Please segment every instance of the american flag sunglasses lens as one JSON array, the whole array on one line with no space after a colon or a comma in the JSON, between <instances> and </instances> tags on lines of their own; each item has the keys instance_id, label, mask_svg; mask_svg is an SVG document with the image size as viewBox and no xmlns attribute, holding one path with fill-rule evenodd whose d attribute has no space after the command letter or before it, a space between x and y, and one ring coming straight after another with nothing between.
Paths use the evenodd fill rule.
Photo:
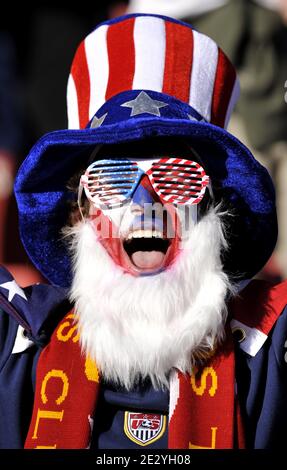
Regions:
<instances>
[{"instance_id":1,"label":"american flag sunglasses lens","mask_svg":"<svg viewBox=\"0 0 287 470\"><path fill-rule=\"evenodd\" d=\"M87 197L92 203L109 206L115 206L120 204L127 200L129 197L140 178L142 172L140 172L136 163L129 160L101 160L89 166L85 173L81 178L81 183L84 188Z\"/></svg>"},{"instance_id":2,"label":"american flag sunglasses lens","mask_svg":"<svg viewBox=\"0 0 287 470\"><path fill-rule=\"evenodd\" d=\"M153 187L157 194L166 202L178 204L198 204L203 198L206 188L209 183L209 178L204 169L196 162L190 160L175 158L166 158L152 163L151 167L147 172Z\"/></svg>"}]
</instances>

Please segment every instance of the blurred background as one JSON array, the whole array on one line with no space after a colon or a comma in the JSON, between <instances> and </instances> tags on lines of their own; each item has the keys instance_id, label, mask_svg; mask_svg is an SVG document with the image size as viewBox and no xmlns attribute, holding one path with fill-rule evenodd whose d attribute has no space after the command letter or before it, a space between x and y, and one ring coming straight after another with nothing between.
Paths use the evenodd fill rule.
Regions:
<instances>
[{"instance_id":1,"label":"blurred background","mask_svg":"<svg viewBox=\"0 0 287 470\"><path fill-rule=\"evenodd\" d=\"M92 7L62 7L52 2L45 2L33 7L25 6L25 11L16 20L15 7L7 5L7 12L1 14L0 25L0 263L6 265L21 286L42 280L41 276L30 263L19 239L16 204L13 194L13 182L17 169L35 142L48 131L67 128L66 101L66 86L72 60L76 49L80 42L98 23L125 13L159 13L189 22L198 30L212 37L226 53L237 68L241 85L241 96L228 129L250 148L256 158L268 168L276 188L279 225L279 237L275 253L259 276L275 282L287 277L287 53L287 0L106 0L93 3Z\"/></svg>"},{"instance_id":2,"label":"blurred background","mask_svg":"<svg viewBox=\"0 0 287 470\"><path fill-rule=\"evenodd\" d=\"M31 264L19 238L16 202L13 193L13 181L19 166L37 140L45 133L67 127L66 95L67 81L74 53L82 39L102 21L123 14L127 7L127 0L106 0L93 3L93 7L83 6L59 6L59 2L37 2L34 7L25 4L25 9L16 15L14 4L8 4L0 18L0 263L5 265L14 276L19 284L23 286L42 280L41 276Z\"/></svg>"}]
</instances>

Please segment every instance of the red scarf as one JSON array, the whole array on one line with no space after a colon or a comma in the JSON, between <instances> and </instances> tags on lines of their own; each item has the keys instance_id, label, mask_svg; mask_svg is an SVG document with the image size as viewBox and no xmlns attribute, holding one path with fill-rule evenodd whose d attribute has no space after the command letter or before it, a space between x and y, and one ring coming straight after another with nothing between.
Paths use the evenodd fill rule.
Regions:
<instances>
[{"instance_id":1,"label":"red scarf","mask_svg":"<svg viewBox=\"0 0 287 470\"><path fill-rule=\"evenodd\" d=\"M32 419L24 448L52 448L71 449L88 448L91 437L91 428L90 423L96 407L99 389L99 374L95 363L81 353L77 328L74 322L74 313L69 313L60 323L54 332L49 343L40 356L37 368L36 387ZM243 433L234 390L235 384L234 357L233 344L229 328L224 342L222 346L195 375L185 375L175 372L171 378L170 391L170 406L168 434L168 448L173 449L203 448L214 449L244 447Z\"/></svg>"}]
</instances>

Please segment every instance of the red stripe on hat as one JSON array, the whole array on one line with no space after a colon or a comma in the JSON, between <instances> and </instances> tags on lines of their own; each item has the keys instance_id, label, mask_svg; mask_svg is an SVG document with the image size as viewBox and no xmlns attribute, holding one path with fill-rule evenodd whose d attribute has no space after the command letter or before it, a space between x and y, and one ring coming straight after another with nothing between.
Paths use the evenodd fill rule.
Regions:
<instances>
[{"instance_id":1,"label":"red stripe on hat","mask_svg":"<svg viewBox=\"0 0 287 470\"><path fill-rule=\"evenodd\" d=\"M82 41L76 52L72 65L71 69L71 73L75 84L77 96L78 104L79 118L79 122L80 128L84 128L89 121L89 112L90 90L90 79L85 49L85 45L84 41Z\"/></svg>"},{"instance_id":2,"label":"red stripe on hat","mask_svg":"<svg viewBox=\"0 0 287 470\"><path fill-rule=\"evenodd\" d=\"M193 37L192 30L188 28L183 28L182 25L171 22L166 22L166 54L163 87L163 92L173 96L188 103L189 99L190 84L193 55Z\"/></svg>"},{"instance_id":3,"label":"red stripe on hat","mask_svg":"<svg viewBox=\"0 0 287 470\"><path fill-rule=\"evenodd\" d=\"M220 48L219 47L218 61L216 74L213 95L212 101L211 118L211 123L215 124L219 126L224 127L226 114L232 93L236 78L236 74L235 70L233 66Z\"/></svg>"},{"instance_id":4,"label":"red stripe on hat","mask_svg":"<svg viewBox=\"0 0 287 470\"><path fill-rule=\"evenodd\" d=\"M106 94L106 100L119 93L126 90L131 90L133 81L135 66L135 52L133 35L135 18L128 19L129 20L111 25L108 30L107 35L107 45L109 61L109 77Z\"/></svg>"}]
</instances>

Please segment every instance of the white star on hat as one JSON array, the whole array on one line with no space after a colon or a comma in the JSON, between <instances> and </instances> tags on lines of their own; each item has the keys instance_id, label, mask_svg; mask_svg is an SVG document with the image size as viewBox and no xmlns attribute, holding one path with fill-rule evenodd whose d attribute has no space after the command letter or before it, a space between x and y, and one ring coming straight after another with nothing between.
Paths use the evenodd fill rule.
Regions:
<instances>
[{"instance_id":1,"label":"white star on hat","mask_svg":"<svg viewBox=\"0 0 287 470\"><path fill-rule=\"evenodd\" d=\"M27 301L27 298L22 288L13 280L2 284L0 286L1 287L9 291L8 300L10 302L12 301L15 295L18 295L23 298Z\"/></svg>"},{"instance_id":2,"label":"white star on hat","mask_svg":"<svg viewBox=\"0 0 287 470\"><path fill-rule=\"evenodd\" d=\"M127 107L132 109L130 116L134 116L139 115L145 113L151 114L157 116L161 116L159 109L169 105L164 102L152 99L145 91L141 91L137 97L133 100L121 104L122 107Z\"/></svg>"},{"instance_id":3,"label":"white star on hat","mask_svg":"<svg viewBox=\"0 0 287 470\"><path fill-rule=\"evenodd\" d=\"M105 119L108 113L105 113L104 115L99 118L96 117L98 116L94 116L94 117L91 123L90 128L97 128L101 126Z\"/></svg>"}]
</instances>

